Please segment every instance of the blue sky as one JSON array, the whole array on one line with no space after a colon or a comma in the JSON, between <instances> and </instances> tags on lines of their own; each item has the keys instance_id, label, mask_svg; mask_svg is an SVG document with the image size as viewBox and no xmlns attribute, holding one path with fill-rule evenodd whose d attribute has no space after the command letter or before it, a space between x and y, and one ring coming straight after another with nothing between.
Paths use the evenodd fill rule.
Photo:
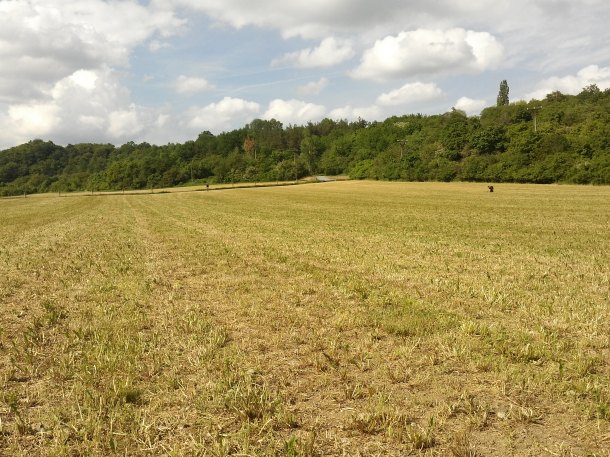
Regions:
<instances>
[{"instance_id":1,"label":"blue sky","mask_svg":"<svg viewBox=\"0 0 610 457\"><path fill-rule=\"evenodd\" d=\"M603 89L610 87L610 8L606 0L381 0L375 3L368 0L271 0L254 2L243 0L0 0L0 150L38 137L62 144L85 142L123 143L129 141L163 144L194 139L204 129L216 133L241 127L255 118L275 118L287 125L317 121L323 118L381 120L394 114L448 112L453 106L475 116L483 108L494 104L501 79L509 80L511 101L541 98L553 89L574 94L593 82Z\"/></svg>"}]
</instances>

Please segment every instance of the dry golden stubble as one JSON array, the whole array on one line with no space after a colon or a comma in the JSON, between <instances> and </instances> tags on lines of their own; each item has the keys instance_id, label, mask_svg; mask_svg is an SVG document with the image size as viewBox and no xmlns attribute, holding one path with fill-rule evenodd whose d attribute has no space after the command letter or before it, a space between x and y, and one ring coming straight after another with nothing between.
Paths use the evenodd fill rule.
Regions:
<instances>
[{"instance_id":1,"label":"dry golden stubble","mask_svg":"<svg viewBox=\"0 0 610 457\"><path fill-rule=\"evenodd\" d=\"M0 258L2 401L0 407L0 450L9 455L109 454L248 455L444 455L538 455L546 449L558 455L606 455L610 404L608 385L610 267L608 189L587 187L501 185L492 196L473 184L417 184L346 182L298 187L221 192L99 197L43 198L2 201Z\"/></svg>"}]
</instances>

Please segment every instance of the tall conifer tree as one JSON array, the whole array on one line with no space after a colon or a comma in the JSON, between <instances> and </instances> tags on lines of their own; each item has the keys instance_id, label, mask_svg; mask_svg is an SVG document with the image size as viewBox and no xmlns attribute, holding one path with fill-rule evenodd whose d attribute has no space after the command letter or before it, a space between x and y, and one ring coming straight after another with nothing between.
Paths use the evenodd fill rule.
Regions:
<instances>
[{"instance_id":1,"label":"tall conifer tree","mask_svg":"<svg viewBox=\"0 0 610 457\"><path fill-rule=\"evenodd\" d=\"M499 95L498 93L497 100L497 106L501 106L508 105L509 103L509 88L508 84L506 80L502 80L500 84Z\"/></svg>"}]
</instances>

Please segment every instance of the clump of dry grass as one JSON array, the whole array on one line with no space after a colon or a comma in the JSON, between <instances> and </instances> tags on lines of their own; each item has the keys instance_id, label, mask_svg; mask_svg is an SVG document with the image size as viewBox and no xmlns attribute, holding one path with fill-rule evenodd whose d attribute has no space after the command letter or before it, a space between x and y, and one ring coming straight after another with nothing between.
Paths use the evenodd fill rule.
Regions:
<instances>
[{"instance_id":1,"label":"clump of dry grass","mask_svg":"<svg viewBox=\"0 0 610 457\"><path fill-rule=\"evenodd\" d=\"M481 454L477 451L476 446L472 443L470 435L466 431L461 433L456 433L450 448L451 455L455 457L481 457Z\"/></svg>"},{"instance_id":2,"label":"clump of dry grass","mask_svg":"<svg viewBox=\"0 0 610 457\"><path fill-rule=\"evenodd\" d=\"M349 428L367 434L372 435L384 432L390 434L394 433L398 429L407 429L412 421L405 415L399 412L381 411L375 411L368 413L362 413L353 418Z\"/></svg>"}]
</instances>

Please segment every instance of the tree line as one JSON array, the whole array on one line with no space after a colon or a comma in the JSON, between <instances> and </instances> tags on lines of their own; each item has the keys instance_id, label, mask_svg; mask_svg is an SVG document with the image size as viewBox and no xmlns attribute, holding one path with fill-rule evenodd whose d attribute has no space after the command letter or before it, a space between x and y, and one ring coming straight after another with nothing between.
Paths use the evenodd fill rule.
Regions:
<instances>
[{"instance_id":1,"label":"tree line","mask_svg":"<svg viewBox=\"0 0 610 457\"><path fill-rule=\"evenodd\" d=\"M550 93L542 100L508 103L508 86L501 88L497 106L485 108L479 116L469 116L456 109L440 115L413 114L391 117L382 122L354 121L324 119L320 122L285 126L279 121L257 119L241 128L215 135L206 130L194 140L179 144L155 145L129 142L120 146L87 143L63 146L38 139L0 152L0 195L18 195L23 193L119 190L168 187L193 184L292 180L310 175L348 175L354 179L425 181L451 181L610 184L610 88L603 91L591 84L576 95L566 95L559 92Z\"/></svg>"}]
</instances>

